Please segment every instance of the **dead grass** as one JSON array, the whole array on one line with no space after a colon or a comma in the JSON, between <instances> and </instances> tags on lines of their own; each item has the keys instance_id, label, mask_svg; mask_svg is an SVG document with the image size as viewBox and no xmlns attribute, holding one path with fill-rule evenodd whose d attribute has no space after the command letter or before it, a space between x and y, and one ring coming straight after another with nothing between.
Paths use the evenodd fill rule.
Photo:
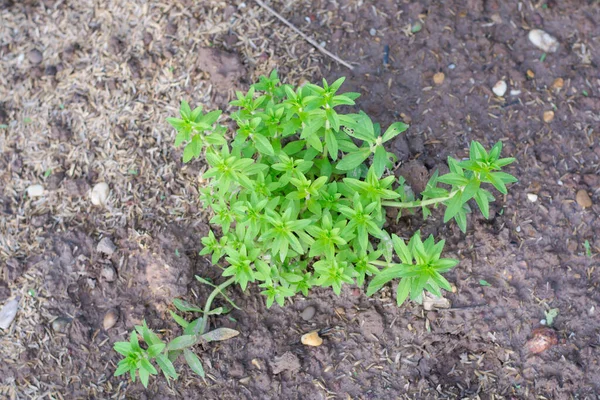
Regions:
<instances>
[{"instance_id":1,"label":"dead grass","mask_svg":"<svg viewBox=\"0 0 600 400\"><path fill-rule=\"evenodd\" d=\"M10 284L12 296L21 296L20 308L15 323L0 338L0 358L18 369L21 354L27 350L37 352L39 362L55 369L70 359L50 360L44 351L55 336L48 324L54 316L43 307L48 297L65 295L45 292L44 281L47 265L40 258L49 243L49 232L58 233L80 227L96 236L113 234L121 228L140 230L182 221L202 221L204 214L196 202L200 166L181 167L180 153L172 148L173 131L164 122L166 117L175 114L182 97L210 109L224 105L214 103L217 96L206 75L198 73L198 48L214 46L236 52L245 66L248 82L277 68L291 81L319 73L318 62L324 57L254 3L215 1L158 2L87 1L67 2L50 0L6 6L0 9L0 125L0 183L0 261L4 278L9 281L8 261L29 271ZM17 387L11 378L0 389L0 394L12 398L60 397L72 377L67 374L51 388L31 376L26 387ZM96 182L107 181L112 192L105 208L91 206L87 192ZM90 394L111 393L118 397L123 393L105 380L96 387L90 387ZM25 195L26 187L39 183L45 187L44 197L29 199ZM298 5L275 5L286 16ZM44 337L42 342L30 342L31 337ZM35 330L45 331L45 335L32 335ZM36 59L36 50L42 54L42 60Z\"/></svg>"}]
</instances>

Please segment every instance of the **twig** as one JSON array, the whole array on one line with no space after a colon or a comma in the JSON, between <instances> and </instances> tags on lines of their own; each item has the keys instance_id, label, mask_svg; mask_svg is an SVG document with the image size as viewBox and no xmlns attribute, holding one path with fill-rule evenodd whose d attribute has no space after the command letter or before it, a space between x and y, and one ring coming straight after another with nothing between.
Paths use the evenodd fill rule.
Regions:
<instances>
[{"instance_id":1,"label":"twig","mask_svg":"<svg viewBox=\"0 0 600 400\"><path fill-rule=\"evenodd\" d=\"M328 56L353 71L354 67L348 63L344 61L321 46L317 42L306 35L297 28L291 23L278 13L270 7L260 0L255 0L256 3L272 14L294 31L310 44L322 53Z\"/></svg>"}]
</instances>

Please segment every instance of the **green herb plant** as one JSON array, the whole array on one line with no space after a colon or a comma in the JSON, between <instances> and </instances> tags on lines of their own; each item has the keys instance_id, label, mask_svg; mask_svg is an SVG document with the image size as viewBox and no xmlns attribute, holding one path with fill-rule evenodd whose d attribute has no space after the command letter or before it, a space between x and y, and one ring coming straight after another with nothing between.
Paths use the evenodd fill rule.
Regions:
<instances>
[{"instance_id":1,"label":"green herb plant","mask_svg":"<svg viewBox=\"0 0 600 400\"><path fill-rule=\"evenodd\" d=\"M233 282L229 282L216 286L200 277L196 276L199 281L214 287L203 309L179 299L174 299L173 303L177 310L183 312L202 313L202 317L197 318L189 322L178 314L172 311L170 313L176 323L182 327L183 334L166 343L148 327L145 321L131 332L129 341L114 343L114 350L125 357L120 360L114 375L118 376L129 373L134 383L137 375L145 388L147 387L150 376L159 373L154 363L167 379L177 379L178 375L173 363L182 355L191 370L204 379L205 373L202 362L193 349L196 345L210 342L227 340L238 335L238 331L227 328L218 328L206 333L208 316L222 314L229 311L223 307L211 309L211 305L216 295L221 294L233 307L238 308L221 290ZM141 336L143 344L139 343Z\"/></svg>"},{"instance_id":2,"label":"green herb plant","mask_svg":"<svg viewBox=\"0 0 600 400\"><path fill-rule=\"evenodd\" d=\"M257 282L266 298L267 308L275 302L283 306L286 299L298 293L306 295L313 286L330 287L339 295L343 284L363 285L366 277L372 276L366 294L371 295L389 281L399 279L396 298L399 305L408 298L419 301L424 290L441 296L440 289L450 290L449 282L441 275L457 264L456 260L441 258L444 241L436 242L431 236L423 242L417 231L407 243L395 234L391 236L383 229L387 208L421 209L426 219L437 206L444 206L444 223L454 219L464 233L467 226L467 214L471 212L470 200L474 201L485 217L489 218L489 203L495 199L492 192L484 187L487 183L503 194L507 193L506 185L516 181L514 177L500 170L514 158L500 158L502 142L495 144L488 153L479 142L472 142L468 160L461 161L448 157L449 174L434 174L417 200L402 178L397 179L391 172L396 159L384 146L409 127L398 121L384 131L363 112L347 114L337 111L342 106L354 106L358 93L339 93L344 77L330 84L323 80L323 86L308 84L298 88L281 83L274 71L269 77L262 77L246 94L239 92L231 105L238 107L232 116L238 127L230 141L226 134L226 128L218 124L219 111L204 113L200 106L192 110L186 101L181 102L180 118L169 118L168 122L177 130L176 145L185 144L183 155L184 162L203 157L208 165L203 177L207 182L200 190L202 203L214 212L210 223L217 229L202 240L204 247L200 254L211 255L213 264L223 266L223 277L229 277L245 291L249 283Z\"/></svg>"},{"instance_id":3,"label":"green herb plant","mask_svg":"<svg viewBox=\"0 0 600 400\"><path fill-rule=\"evenodd\" d=\"M166 120L177 130L175 146L184 145L183 162L201 157L207 164L200 193L201 203L212 212L212 230L202 241L204 247L200 254L210 256L227 280L219 286L220 292L231 284L238 284L244 292L250 283L258 284L269 308L275 303L282 307L287 299L300 292L306 297L314 286L330 288L339 295L344 284L364 285L368 277L367 295L372 295L389 282L397 280L396 299L399 306L408 298L421 303L424 290L440 297L451 286L443 275L457 264L457 260L441 257L445 240L436 241L431 235L423 241L418 231L407 241L383 229L388 208L420 210L427 219L437 207L444 207L443 222L454 220L462 231L466 232L468 215L475 204L487 219L494 196L490 187L506 195L507 184L517 181L514 177L500 170L514 158L500 158L502 143L498 142L488 152L479 142L472 142L468 159L462 161L448 157L448 174L434 173L423 192L417 197L402 177L396 178L392 172L397 160L384 146L409 127L398 121L384 130L364 113L343 113L341 107L354 106L359 93L340 93L343 77L330 84L323 79L322 87L311 83L296 88L281 82L274 72L250 87L247 93L237 92L237 99L230 103L238 109L230 116L238 127L230 136L219 120L221 111L204 112L200 106L192 110L186 101L181 102L180 117Z\"/></svg>"}]
</instances>

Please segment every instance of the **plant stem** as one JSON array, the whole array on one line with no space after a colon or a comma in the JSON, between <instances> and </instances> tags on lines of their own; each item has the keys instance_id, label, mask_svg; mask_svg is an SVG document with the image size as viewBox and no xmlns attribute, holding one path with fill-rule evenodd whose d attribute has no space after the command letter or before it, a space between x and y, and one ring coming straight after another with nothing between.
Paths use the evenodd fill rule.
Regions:
<instances>
[{"instance_id":1,"label":"plant stem","mask_svg":"<svg viewBox=\"0 0 600 400\"><path fill-rule=\"evenodd\" d=\"M370 260L369 263L376 266L389 267L387 266L393 265L393 263L389 263L385 261L375 260Z\"/></svg>"},{"instance_id":2,"label":"plant stem","mask_svg":"<svg viewBox=\"0 0 600 400\"><path fill-rule=\"evenodd\" d=\"M200 328L200 334L204 334L207 326L208 316L212 302L216 296L220 293L227 287L235 282L235 277L232 277L218 286L212 291L207 300L204 308L203 315Z\"/></svg>"},{"instance_id":3,"label":"plant stem","mask_svg":"<svg viewBox=\"0 0 600 400\"><path fill-rule=\"evenodd\" d=\"M409 202L404 202L386 201L382 202L383 207L384 206L400 208L411 208L422 207L443 202L452 198L460 192L458 190L451 192L448 196L423 200L417 200Z\"/></svg>"}]
</instances>

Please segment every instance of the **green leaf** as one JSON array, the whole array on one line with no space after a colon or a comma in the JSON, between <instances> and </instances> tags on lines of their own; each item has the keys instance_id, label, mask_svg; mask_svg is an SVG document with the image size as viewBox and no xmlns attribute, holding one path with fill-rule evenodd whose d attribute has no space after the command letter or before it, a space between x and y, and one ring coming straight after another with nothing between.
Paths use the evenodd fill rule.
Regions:
<instances>
[{"instance_id":1,"label":"green leaf","mask_svg":"<svg viewBox=\"0 0 600 400\"><path fill-rule=\"evenodd\" d=\"M394 234L393 233L392 240L394 249L402 262L402 263L411 265L413 261L413 257L409 249L401 238Z\"/></svg>"},{"instance_id":2,"label":"green leaf","mask_svg":"<svg viewBox=\"0 0 600 400\"><path fill-rule=\"evenodd\" d=\"M444 183L451 185L464 186L468 184L469 182L468 178L464 176L457 173L450 173L443 175L438 178L438 181Z\"/></svg>"},{"instance_id":3,"label":"green leaf","mask_svg":"<svg viewBox=\"0 0 600 400\"><path fill-rule=\"evenodd\" d=\"M476 179L472 179L464 188L461 195L461 203L465 203L469 200L474 197L474 196L479 190L480 186L480 182Z\"/></svg>"},{"instance_id":4,"label":"green leaf","mask_svg":"<svg viewBox=\"0 0 600 400\"><path fill-rule=\"evenodd\" d=\"M150 374L146 369L142 368L138 370L138 371L141 383L143 384L144 388L147 388Z\"/></svg>"},{"instance_id":5,"label":"green leaf","mask_svg":"<svg viewBox=\"0 0 600 400\"><path fill-rule=\"evenodd\" d=\"M505 195L507 194L507 190L506 186L504 182L501 178L500 176L496 175L496 173L490 173L486 176L490 182L500 193Z\"/></svg>"},{"instance_id":6,"label":"green leaf","mask_svg":"<svg viewBox=\"0 0 600 400\"><path fill-rule=\"evenodd\" d=\"M370 149L364 148L354 153L348 154L341 160L337 163L336 168L343 171L348 171L356 168L365 161L370 154Z\"/></svg>"},{"instance_id":7,"label":"green leaf","mask_svg":"<svg viewBox=\"0 0 600 400\"><path fill-rule=\"evenodd\" d=\"M489 201L485 191L483 190L479 190L475 195L475 200L482 213L483 216L487 219L489 219Z\"/></svg>"},{"instance_id":8,"label":"green leaf","mask_svg":"<svg viewBox=\"0 0 600 400\"><path fill-rule=\"evenodd\" d=\"M332 160L336 161L338 154L338 143L336 138L334 134L331 130L326 130L325 133L325 142L330 156Z\"/></svg>"},{"instance_id":9,"label":"green leaf","mask_svg":"<svg viewBox=\"0 0 600 400\"><path fill-rule=\"evenodd\" d=\"M376 176L380 178L383 174L388 160L387 153L385 149L382 145L378 145L376 148L372 166L373 166Z\"/></svg>"},{"instance_id":10,"label":"green leaf","mask_svg":"<svg viewBox=\"0 0 600 400\"><path fill-rule=\"evenodd\" d=\"M169 378L177 379L178 376L176 372L172 362L167 356L163 354L159 354L160 355L157 355L155 361L156 359L157 364L162 371L165 376L165 377Z\"/></svg>"},{"instance_id":11,"label":"green leaf","mask_svg":"<svg viewBox=\"0 0 600 400\"><path fill-rule=\"evenodd\" d=\"M178 324L183 328L185 329L189 324L186 320L177 314L170 310L169 311L172 317L175 321Z\"/></svg>"},{"instance_id":12,"label":"green leaf","mask_svg":"<svg viewBox=\"0 0 600 400\"><path fill-rule=\"evenodd\" d=\"M403 304L407 298L410 293L411 281L412 278L404 278L400 280L400 281L397 288L397 292L396 297L398 307L399 306Z\"/></svg>"},{"instance_id":13,"label":"green leaf","mask_svg":"<svg viewBox=\"0 0 600 400\"><path fill-rule=\"evenodd\" d=\"M461 208L454 216L454 218L461 231L466 234L467 224L467 220L465 211Z\"/></svg>"},{"instance_id":14,"label":"green leaf","mask_svg":"<svg viewBox=\"0 0 600 400\"><path fill-rule=\"evenodd\" d=\"M130 371L131 369L132 368L127 359L122 359L119 363L117 368L114 374L115 377L122 375Z\"/></svg>"},{"instance_id":15,"label":"green leaf","mask_svg":"<svg viewBox=\"0 0 600 400\"><path fill-rule=\"evenodd\" d=\"M471 144L470 149L470 153L469 155L471 160L486 160L488 156L486 151L482 145L478 142L476 141L472 141Z\"/></svg>"},{"instance_id":16,"label":"green leaf","mask_svg":"<svg viewBox=\"0 0 600 400\"><path fill-rule=\"evenodd\" d=\"M141 360L141 367L145 370L150 374L157 374L157 372L153 365L148 361L149 360L144 358L142 359Z\"/></svg>"},{"instance_id":17,"label":"green leaf","mask_svg":"<svg viewBox=\"0 0 600 400\"><path fill-rule=\"evenodd\" d=\"M370 296L378 290L385 284L393 279L398 278L400 273L404 270L409 266L402 264L395 264L394 266L386 268L380 271L371 281L368 287L366 295Z\"/></svg>"},{"instance_id":18,"label":"green leaf","mask_svg":"<svg viewBox=\"0 0 600 400\"><path fill-rule=\"evenodd\" d=\"M133 350L130 342L116 342L113 347L113 348L116 352L125 356L127 356L135 351L133 351Z\"/></svg>"},{"instance_id":19,"label":"green leaf","mask_svg":"<svg viewBox=\"0 0 600 400\"><path fill-rule=\"evenodd\" d=\"M185 359L189 366L192 370L194 372L198 375L203 378L205 378L205 372L202 365L201 361L195 353L188 349L184 349L184 355Z\"/></svg>"},{"instance_id":20,"label":"green leaf","mask_svg":"<svg viewBox=\"0 0 600 400\"><path fill-rule=\"evenodd\" d=\"M389 126L389 127L384 134L382 138L383 143L387 142L395 137L399 134L407 130L409 126L406 124L402 122L396 122Z\"/></svg>"},{"instance_id":21,"label":"green leaf","mask_svg":"<svg viewBox=\"0 0 600 400\"><path fill-rule=\"evenodd\" d=\"M214 330L206 333L201 336L208 342L215 341L224 341L239 335L238 331L228 328L218 328Z\"/></svg>"},{"instance_id":22,"label":"green leaf","mask_svg":"<svg viewBox=\"0 0 600 400\"><path fill-rule=\"evenodd\" d=\"M460 211L462 207L461 197L458 193L444 203L447 207L445 212L444 215L444 223L448 222L450 220Z\"/></svg>"},{"instance_id":23,"label":"green leaf","mask_svg":"<svg viewBox=\"0 0 600 400\"><path fill-rule=\"evenodd\" d=\"M163 343L159 343L149 346L147 351L150 356L153 357L154 357L160 353L165 349L166 345Z\"/></svg>"},{"instance_id":24,"label":"green leaf","mask_svg":"<svg viewBox=\"0 0 600 400\"><path fill-rule=\"evenodd\" d=\"M269 140L265 137L259 134L257 134L253 137L256 148L260 153L265 155L274 156L275 154L273 147Z\"/></svg>"},{"instance_id":25,"label":"green leaf","mask_svg":"<svg viewBox=\"0 0 600 400\"><path fill-rule=\"evenodd\" d=\"M180 112L181 116L184 120L189 120L191 116L191 109L187 101L183 100L182 100L180 108Z\"/></svg>"},{"instance_id":26,"label":"green leaf","mask_svg":"<svg viewBox=\"0 0 600 400\"><path fill-rule=\"evenodd\" d=\"M479 279L479 284L482 286L493 286L490 283L485 280L481 279L480 281Z\"/></svg>"},{"instance_id":27,"label":"green leaf","mask_svg":"<svg viewBox=\"0 0 600 400\"><path fill-rule=\"evenodd\" d=\"M195 345L198 341L198 335L182 335L172 340L167 346L167 350L171 351L172 350L180 350Z\"/></svg>"},{"instance_id":28,"label":"green leaf","mask_svg":"<svg viewBox=\"0 0 600 400\"><path fill-rule=\"evenodd\" d=\"M178 310L184 312L203 312L203 309L188 302L180 299L175 299L174 298L173 303Z\"/></svg>"}]
</instances>

